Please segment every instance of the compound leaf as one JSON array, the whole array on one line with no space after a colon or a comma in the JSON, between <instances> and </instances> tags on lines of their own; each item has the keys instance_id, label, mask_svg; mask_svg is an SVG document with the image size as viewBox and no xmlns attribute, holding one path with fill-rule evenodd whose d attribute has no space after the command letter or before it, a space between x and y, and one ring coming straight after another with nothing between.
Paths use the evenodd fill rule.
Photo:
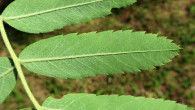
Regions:
<instances>
[{"instance_id":1,"label":"compound leaf","mask_svg":"<svg viewBox=\"0 0 195 110\"><path fill-rule=\"evenodd\" d=\"M22 31L32 33L41 33L50 32L54 30L55 29L59 29L63 27L63 26L67 26L75 24L80 24L81 22L85 22L89 21L94 18L103 17L106 15L110 14L112 8L116 8L125 7L132 4L136 2L136 0L16 0L8 6L4 11L2 15L4 21L15 28Z\"/></svg>"},{"instance_id":2,"label":"compound leaf","mask_svg":"<svg viewBox=\"0 0 195 110\"><path fill-rule=\"evenodd\" d=\"M45 100L42 106L46 109L44 110L194 110L191 108L189 108L185 105L178 104L174 101L166 101L162 99L157 99L140 97L126 96L121 96L113 95L107 96L109 95L98 96L91 94L70 94L65 96L61 99L55 99L50 97Z\"/></svg>"},{"instance_id":3,"label":"compound leaf","mask_svg":"<svg viewBox=\"0 0 195 110\"><path fill-rule=\"evenodd\" d=\"M76 33L63 36L63 35L58 36L44 40L39 41L31 45L24 49L20 55L19 59L22 64L28 69L33 72L52 77L63 78L69 78L76 79L85 77L89 77L99 75L104 75L128 72L137 72L141 70L147 70L171 61L170 59L177 55L180 48L165 37L158 37L154 34L145 34L145 32L118 31L116 32L106 31L99 33L94 32L77 35Z\"/></svg>"},{"instance_id":4,"label":"compound leaf","mask_svg":"<svg viewBox=\"0 0 195 110\"><path fill-rule=\"evenodd\" d=\"M6 97L10 94L14 87L16 83L16 73L13 66L12 60L9 59L5 57L0 57L0 104L4 101Z\"/></svg>"}]
</instances>

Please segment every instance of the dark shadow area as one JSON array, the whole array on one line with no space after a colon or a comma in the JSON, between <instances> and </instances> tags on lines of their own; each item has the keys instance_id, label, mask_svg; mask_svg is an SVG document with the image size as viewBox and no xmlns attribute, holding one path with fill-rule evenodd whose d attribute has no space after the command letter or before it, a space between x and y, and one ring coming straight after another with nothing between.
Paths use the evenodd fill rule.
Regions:
<instances>
[{"instance_id":1,"label":"dark shadow area","mask_svg":"<svg viewBox=\"0 0 195 110\"><path fill-rule=\"evenodd\" d=\"M18 77L17 70L15 69L13 70L15 75L16 80L17 82ZM12 66L15 67L15 66L13 61L10 57L9 60Z\"/></svg>"},{"instance_id":2,"label":"dark shadow area","mask_svg":"<svg viewBox=\"0 0 195 110\"><path fill-rule=\"evenodd\" d=\"M0 13L2 13L5 8L13 1L15 0L0 0Z\"/></svg>"}]
</instances>

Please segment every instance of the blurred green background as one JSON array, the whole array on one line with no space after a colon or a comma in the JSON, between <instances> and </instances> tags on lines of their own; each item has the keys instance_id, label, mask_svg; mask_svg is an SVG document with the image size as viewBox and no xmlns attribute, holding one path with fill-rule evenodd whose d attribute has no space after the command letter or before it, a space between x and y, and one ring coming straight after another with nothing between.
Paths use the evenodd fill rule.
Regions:
<instances>
[{"instance_id":1,"label":"blurred green background","mask_svg":"<svg viewBox=\"0 0 195 110\"><path fill-rule=\"evenodd\" d=\"M32 73L24 69L26 78L31 89L38 101L41 103L49 96L59 98L68 93L92 93L100 95L104 94L113 94L126 95L141 96L174 100L180 103L188 105L191 107L195 107L195 0L138 0L138 2L134 5L124 9L112 9L113 14L103 18L95 19L91 22L83 23L80 25L70 26L60 30L57 30L51 33L35 35L37 34L29 34L18 31L6 25L7 32L13 46L18 54L28 45L39 40L51 37L56 35L77 32L81 33L93 31L116 30L127 30L131 29L135 31L145 31L148 33L157 33L166 36L184 49L180 53L180 55L173 59L173 61L161 67L154 69L137 73L120 75L106 76L99 76L92 78L87 78L76 80L64 80L51 78ZM11 95L7 97L6 101L0 105L0 110L17 110L20 108L33 106L27 96L19 79L17 84ZM3 43L0 39L0 57L9 56ZM0 0L0 11L2 11L11 0Z\"/></svg>"}]
</instances>

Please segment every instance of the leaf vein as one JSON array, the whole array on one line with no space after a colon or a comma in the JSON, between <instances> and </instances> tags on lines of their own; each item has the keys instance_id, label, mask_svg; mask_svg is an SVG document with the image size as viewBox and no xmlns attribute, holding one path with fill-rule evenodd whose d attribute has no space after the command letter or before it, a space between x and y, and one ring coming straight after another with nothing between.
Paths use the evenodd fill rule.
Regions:
<instances>
[{"instance_id":1,"label":"leaf vein","mask_svg":"<svg viewBox=\"0 0 195 110\"><path fill-rule=\"evenodd\" d=\"M22 63L39 62L44 61L59 60L71 59L78 58L92 57L97 56L102 56L115 55L126 54L141 53L155 52L170 51L176 51L179 49L166 49L164 50L154 50L140 51L132 51L122 52L108 53L98 53L94 54L80 55L69 56L61 57L46 58L29 59L20 59L18 60Z\"/></svg>"},{"instance_id":2,"label":"leaf vein","mask_svg":"<svg viewBox=\"0 0 195 110\"><path fill-rule=\"evenodd\" d=\"M14 67L12 67L10 68L6 71L0 75L0 79L9 73L14 70Z\"/></svg>"},{"instance_id":3,"label":"leaf vein","mask_svg":"<svg viewBox=\"0 0 195 110\"><path fill-rule=\"evenodd\" d=\"M32 13L24 15L9 17L2 17L4 21L18 19L29 17L42 14L52 12L58 10L62 10L63 9L75 7L79 6L92 4L97 2L101 2L105 0L97 0L95 1L89 2L78 4L68 6L55 8L56 9L51 9L47 10L34 13Z\"/></svg>"}]
</instances>

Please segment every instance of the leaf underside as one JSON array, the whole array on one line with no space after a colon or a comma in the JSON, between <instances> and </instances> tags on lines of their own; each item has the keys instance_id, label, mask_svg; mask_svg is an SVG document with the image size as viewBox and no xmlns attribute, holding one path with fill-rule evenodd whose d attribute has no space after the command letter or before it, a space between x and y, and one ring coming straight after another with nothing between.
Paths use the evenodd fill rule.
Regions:
<instances>
[{"instance_id":1,"label":"leaf underside","mask_svg":"<svg viewBox=\"0 0 195 110\"><path fill-rule=\"evenodd\" d=\"M164 37L159 37L155 34L145 34L145 32L118 31L115 32L109 31L98 33L94 32L77 35L76 33L63 36L63 35L58 36L44 40L39 41L29 46L22 51L19 58L20 62L28 69L33 72L52 77L63 78L69 78L76 79L86 77L90 77L98 75L104 75L129 72L138 72L141 70L146 70L154 68L154 66L158 66L162 65L171 61L170 59L177 55L180 48L169 40Z\"/></svg>"},{"instance_id":2,"label":"leaf underside","mask_svg":"<svg viewBox=\"0 0 195 110\"><path fill-rule=\"evenodd\" d=\"M14 87L16 83L16 73L14 69L13 64L11 60L5 57L0 57L0 104L4 101L6 97L10 94Z\"/></svg>"},{"instance_id":3,"label":"leaf underside","mask_svg":"<svg viewBox=\"0 0 195 110\"><path fill-rule=\"evenodd\" d=\"M25 32L34 33L41 33L50 32L54 30L55 29L61 29L62 27L71 25L75 24L79 24L82 22L87 22L94 18L104 17L106 15L110 14L112 8L116 8L125 7L132 4L136 2L136 0L16 0L8 6L4 11L2 14L3 20L7 22L8 24L17 29Z\"/></svg>"},{"instance_id":4,"label":"leaf underside","mask_svg":"<svg viewBox=\"0 0 195 110\"><path fill-rule=\"evenodd\" d=\"M185 105L178 104L174 101L166 101L162 99L157 99L140 97L126 96L110 95L109 97L108 95L98 96L91 94L70 94L65 96L61 99L55 99L50 97L45 100L42 106L45 108L51 108L49 109L44 109L47 110L194 110L191 108L189 108Z\"/></svg>"}]
</instances>

